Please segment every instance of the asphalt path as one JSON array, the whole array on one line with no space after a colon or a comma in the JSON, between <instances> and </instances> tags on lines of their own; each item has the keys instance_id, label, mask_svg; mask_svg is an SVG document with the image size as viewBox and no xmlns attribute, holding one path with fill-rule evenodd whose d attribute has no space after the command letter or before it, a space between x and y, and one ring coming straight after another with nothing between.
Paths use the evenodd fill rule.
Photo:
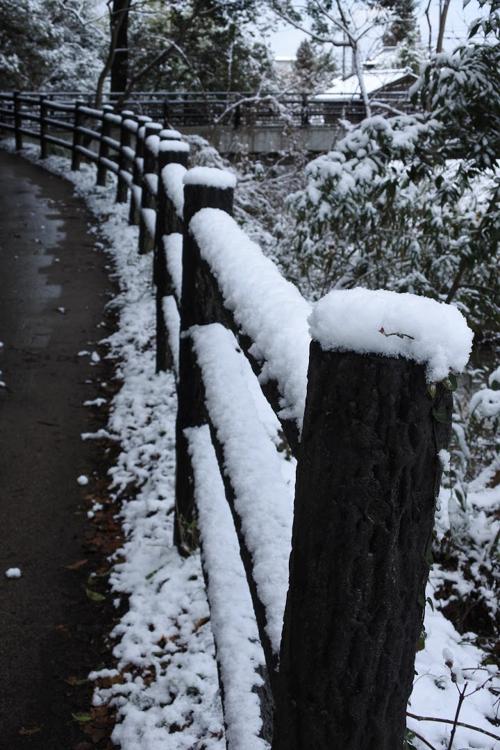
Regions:
<instances>
[{"instance_id":1,"label":"asphalt path","mask_svg":"<svg viewBox=\"0 0 500 750\"><path fill-rule=\"evenodd\" d=\"M97 446L80 439L81 432L93 430L92 411L82 403L96 397L101 365L92 366L88 356L78 356L82 350L91 351L103 333L99 326L110 288L105 269L105 257L96 248L88 227L90 220L82 203L73 196L70 184L15 155L0 152L0 343L0 380L6 384L0 388L0 749L5 750L71 750L82 736L72 714L75 710L71 681L84 677L90 668L97 666L96 620L98 609L85 593L86 568L76 573L66 568L86 556L83 545L86 521L83 498L91 489ZM22 578L6 578L6 569L20 567ZM81 487L76 481L81 474L92 477L89 487Z\"/></svg>"}]
</instances>

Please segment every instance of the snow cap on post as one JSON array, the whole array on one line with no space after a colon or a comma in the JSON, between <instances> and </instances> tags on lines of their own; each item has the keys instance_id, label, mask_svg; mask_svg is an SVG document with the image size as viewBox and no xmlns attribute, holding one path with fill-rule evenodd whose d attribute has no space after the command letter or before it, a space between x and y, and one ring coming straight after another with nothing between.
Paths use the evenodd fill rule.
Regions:
<instances>
[{"instance_id":1,"label":"snow cap on post","mask_svg":"<svg viewBox=\"0 0 500 750\"><path fill-rule=\"evenodd\" d=\"M232 215L233 209L233 197L236 180L235 175L228 171L216 168L206 167L195 167L186 172L183 179L185 200L184 207L184 218L185 226L188 227L191 219L201 208L218 208Z\"/></svg>"},{"instance_id":2,"label":"snow cap on post","mask_svg":"<svg viewBox=\"0 0 500 750\"><path fill-rule=\"evenodd\" d=\"M234 189L236 185L236 176L229 171L211 167L195 167L188 171L184 178L184 185L200 185L222 189Z\"/></svg>"},{"instance_id":3,"label":"snow cap on post","mask_svg":"<svg viewBox=\"0 0 500 750\"><path fill-rule=\"evenodd\" d=\"M461 372L467 364L472 345L473 334L459 310L452 305L412 294L360 288L350 290L334 290L317 302L309 319L311 337L318 342L323 350L347 351L376 354L388 357L402 357L426 366L427 382L443 381L451 372Z\"/></svg>"},{"instance_id":4,"label":"snow cap on post","mask_svg":"<svg viewBox=\"0 0 500 750\"><path fill-rule=\"evenodd\" d=\"M175 140L179 140L183 137L179 131L173 129L163 128L159 134L162 139L167 140L165 139Z\"/></svg>"},{"instance_id":5,"label":"snow cap on post","mask_svg":"<svg viewBox=\"0 0 500 750\"><path fill-rule=\"evenodd\" d=\"M190 150L189 144L183 141L175 139L165 139L160 132L161 143L160 144L160 152L174 151L175 152L184 152L188 153Z\"/></svg>"}]
</instances>

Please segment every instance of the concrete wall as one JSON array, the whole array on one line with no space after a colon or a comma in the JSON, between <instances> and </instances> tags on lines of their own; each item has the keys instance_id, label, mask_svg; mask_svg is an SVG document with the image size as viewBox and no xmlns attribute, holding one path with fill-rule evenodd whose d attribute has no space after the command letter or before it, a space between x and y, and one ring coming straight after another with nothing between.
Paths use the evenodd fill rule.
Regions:
<instances>
[{"instance_id":1,"label":"concrete wall","mask_svg":"<svg viewBox=\"0 0 500 750\"><path fill-rule=\"evenodd\" d=\"M179 126L179 130L184 134L198 135L204 138L222 154L250 153L255 154L275 153L296 148L313 152L324 152L330 150L336 141L344 132L338 125L288 129L279 127L241 127L236 130L228 126Z\"/></svg>"}]
</instances>

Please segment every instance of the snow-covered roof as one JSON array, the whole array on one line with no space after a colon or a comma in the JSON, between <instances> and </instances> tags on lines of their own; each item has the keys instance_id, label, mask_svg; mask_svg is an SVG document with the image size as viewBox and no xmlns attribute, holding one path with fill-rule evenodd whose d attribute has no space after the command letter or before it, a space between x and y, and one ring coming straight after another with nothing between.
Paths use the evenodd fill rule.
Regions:
<instances>
[{"instance_id":1,"label":"snow-covered roof","mask_svg":"<svg viewBox=\"0 0 500 750\"><path fill-rule=\"evenodd\" d=\"M406 68L396 68L392 69L375 69L364 72L364 81L368 96L382 88L395 83L406 78L408 75L412 75L410 70ZM315 97L316 100L321 101L344 99L352 99L360 97L359 81L357 75L352 75L344 79L340 77L334 81L333 86Z\"/></svg>"},{"instance_id":2,"label":"snow-covered roof","mask_svg":"<svg viewBox=\"0 0 500 750\"><path fill-rule=\"evenodd\" d=\"M399 52L398 47L394 46L384 46L375 54L364 62L364 69L381 69L385 70L397 68L399 64L397 64Z\"/></svg>"}]
</instances>

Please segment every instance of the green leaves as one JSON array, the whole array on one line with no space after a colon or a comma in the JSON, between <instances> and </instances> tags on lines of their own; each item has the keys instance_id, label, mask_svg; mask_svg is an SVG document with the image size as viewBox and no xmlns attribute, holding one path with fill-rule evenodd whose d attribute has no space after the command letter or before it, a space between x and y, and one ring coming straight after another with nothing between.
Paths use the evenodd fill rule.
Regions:
<instances>
[{"instance_id":1,"label":"green leaves","mask_svg":"<svg viewBox=\"0 0 500 750\"><path fill-rule=\"evenodd\" d=\"M444 405L442 403L434 406L432 410L432 415L434 419L438 422L442 424L449 424L451 421L451 415Z\"/></svg>"},{"instance_id":2,"label":"green leaves","mask_svg":"<svg viewBox=\"0 0 500 750\"><path fill-rule=\"evenodd\" d=\"M455 375L451 373L450 374L446 379L442 381L443 386L448 390L453 392L457 389L458 385L457 379Z\"/></svg>"}]
</instances>

